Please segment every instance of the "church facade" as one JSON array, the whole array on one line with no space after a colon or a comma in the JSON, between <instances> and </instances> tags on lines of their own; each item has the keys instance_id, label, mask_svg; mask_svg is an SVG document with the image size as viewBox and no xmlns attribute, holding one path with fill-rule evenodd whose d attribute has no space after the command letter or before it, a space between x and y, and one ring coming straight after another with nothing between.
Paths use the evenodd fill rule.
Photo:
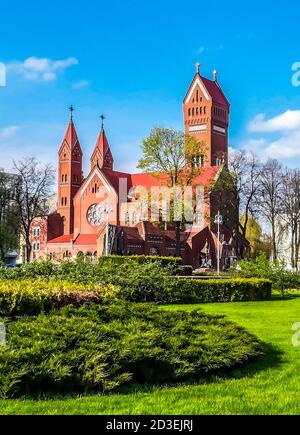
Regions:
<instances>
[{"instance_id":1,"label":"church facade","mask_svg":"<svg viewBox=\"0 0 300 435\"><path fill-rule=\"evenodd\" d=\"M176 240L174 228L168 221L164 222L160 214L154 219L149 210L149 204L142 200L141 191L145 197L150 190L160 189L163 184L164 175L159 176L148 173L131 174L118 171L114 168L114 157L103 124L90 159L90 171L85 178L82 171L83 154L74 123L71 110L71 118L58 152L58 178L57 201L55 208L49 215L36 220L32 227L33 259L45 256L57 260L73 257L81 253L97 256L108 254L130 255L135 254L174 256L176 252ZM235 211L224 208L222 222L215 223L214 217L221 207L213 191L220 181L226 168L228 156L228 137L230 106L218 82L216 70L211 80L201 76L198 63L195 74L183 101L184 129L186 135L193 135L201 145L205 144L205 151L199 152L195 158L195 163L199 169L196 183L205 198L201 212L196 210L181 232L180 250L184 263L191 265L195 268L216 266L217 252L221 253L221 265L229 265L238 255L233 233Z\"/></svg>"}]
</instances>

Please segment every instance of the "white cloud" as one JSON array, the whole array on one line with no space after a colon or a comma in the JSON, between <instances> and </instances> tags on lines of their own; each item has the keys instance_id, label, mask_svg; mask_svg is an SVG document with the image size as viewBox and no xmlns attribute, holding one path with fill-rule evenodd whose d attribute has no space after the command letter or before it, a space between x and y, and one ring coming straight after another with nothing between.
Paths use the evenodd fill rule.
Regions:
<instances>
[{"instance_id":1,"label":"white cloud","mask_svg":"<svg viewBox=\"0 0 300 435\"><path fill-rule=\"evenodd\" d=\"M28 58L23 62L13 62L8 65L8 71L13 71L19 74L28 80L47 81L52 81L56 79L58 73L63 71L68 68L79 63L77 59L73 57L71 57L61 60L54 60L47 58L40 58L33 56Z\"/></svg>"},{"instance_id":2,"label":"white cloud","mask_svg":"<svg viewBox=\"0 0 300 435\"><path fill-rule=\"evenodd\" d=\"M273 132L286 132L295 130L300 129L300 110L287 110L287 111L279 115L267 120L265 114L260 114L255 117L248 125L248 130L251 132L272 133Z\"/></svg>"},{"instance_id":3,"label":"white cloud","mask_svg":"<svg viewBox=\"0 0 300 435\"><path fill-rule=\"evenodd\" d=\"M89 86L89 81L85 80L81 80L76 82L71 86L75 89L81 89L86 87Z\"/></svg>"},{"instance_id":4,"label":"white cloud","mask_svg":"<svg viewBox=\"0 0 300 435\"><path fill-rule=\"evenodd\" d=\"M298 130L271 142L266 148L264 152L268 157L279 159L292 159L300 157L300 129Z\"/></svg>"},{"instance_id":5,"label":"white cloud","mask_svg":"<svg viewBox=\"0 0 300 435\"><path fill-rule=\"evenodd\" d=\"M9 127L4 127L4 128L0 130L0 139L9 139L13 137L20 129L20 127L18 126L7 126Z\"/></svg>"}]
</instances>

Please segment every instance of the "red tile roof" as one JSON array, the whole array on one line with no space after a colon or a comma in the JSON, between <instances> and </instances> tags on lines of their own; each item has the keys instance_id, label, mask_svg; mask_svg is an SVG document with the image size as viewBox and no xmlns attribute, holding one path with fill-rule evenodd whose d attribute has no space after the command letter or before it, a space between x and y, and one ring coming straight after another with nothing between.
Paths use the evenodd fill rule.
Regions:
<instances>
[{"instance_id":1,"label":"red tile roof","mask_svg":"<svg viewBox=\"0 0 300 435\"><path fill-rule=\"evenodd\" d=\"M222 91L220 86L217 82L213 81L201 76L201 79L208 92L213 100L217 103L221 105L229 106L230 104Z\"/></svg>"},{"instance_id":2,"label":"red tile roof","mask_svg":"<svg viewBox=\"0 0 300 435\"><path fill-rule=\"evenodd\" d=\"M74 245L96 245L97 243L97 235L95 234L81 234L80 233L74 242Z\"/></svg>"},{"instance_id":3,"label":"red tile roof","mask_svg":"<svg viewBox=\"0 0 300 435\"><path fill-rule=\"evenodd\" d=\"M184 100L185 101L190 92L191 89L196 79L199 78L202 82L203 84L213 101L221 105L226 106L229 108L230 104L224 94L218 82L213 81L206 78L202 76L201 77L199 73L196 73L186 94Z\"/></svg>"},{"instance_id":4,"label":"red tile roof","mask_svg":"<svg viewBox=\"0 0 300 435\"><path fill-rule=\"evenodd\" d=\"M71 234L69 235L63 235L56 238L48 241L48 243L68 243L72 241L74 236L75 235Z\"/></svg>"},{"instance_id":5,"label":"red tile roof","mask_svg":"<svg viewBox=\"0 0 300 435\"><path fill-rule=\"evenodd\" d=\"M168 174L163 173L156 175L149 173L130 174L106 169L101 169L104 174L111 183L115 190L119 193L119 180L122 178L127 180L127 190L135 186L142 186L149 190L153 186L160 186L167 185L168 179ZM215 167L209 166L199 170L199 176L195 177L192 184L195 185L200 185L206 187L210 187L213 181L216 177L221 167L213 166Z\"/></svg>"}]
</instances>

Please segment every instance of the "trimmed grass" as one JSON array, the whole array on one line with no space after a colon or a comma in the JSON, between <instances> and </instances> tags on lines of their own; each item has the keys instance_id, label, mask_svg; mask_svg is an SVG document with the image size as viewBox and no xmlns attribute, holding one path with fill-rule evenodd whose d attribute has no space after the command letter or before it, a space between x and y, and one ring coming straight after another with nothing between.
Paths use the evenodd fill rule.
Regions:
<instances>
[{"instance_id":1,"label":"trimmed grass","mask_svg":"<svg viewBox=\"0 0 300 435\"><path fill-rule=\"evenodd\" d=\"M156 388L124 394L105 396L98 395L73 398L55 398L51 400L14 400L0 401L0 414L7 414L300 414L300 384L299 380L300 366L300 347L292 347L292 325L300 320L300 298L297 293L290 299L282 300L278 297L269 302L260 302L217 304L173 306L161 307L165 310L174 310L178 309L191 310L199 308L210 314L223 314L229 319L245 327L266 343L266 356L242 369L236 370L226 377L217 379L212 377L196 385Z\"/></svg>"}]
</instances>

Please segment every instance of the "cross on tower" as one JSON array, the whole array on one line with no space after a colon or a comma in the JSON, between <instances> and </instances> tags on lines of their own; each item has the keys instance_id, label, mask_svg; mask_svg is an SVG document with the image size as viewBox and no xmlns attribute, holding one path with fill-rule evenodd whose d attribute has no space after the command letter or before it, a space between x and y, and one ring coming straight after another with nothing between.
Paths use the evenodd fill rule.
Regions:
<instances>
[{"instance_id":1,"label":"cross on tower","mask_svg":"<svg viewBox=\"0 0 300 435\"><path fill-rule=\"evenodd\" d=\"M199 73L200 67L201 65L198 61L195 66L196 66L196 72Z\"/></svg>"},{"instance_id":2,"label":"cross on tower","mask_svg":"<svg viewBox=\"0 0 300 435\"><path fill-rule=\"evenodd\" d=\"M102 121L101 124L101 129L104 130L104 120L106 119L103 113L102 113L100 117Z\"/></svg>"},{"instance_id":3,"label":"cross on tower","mask_svg":"<svg viewBox=\"0 0 300 435\"><path fill-rule=\"evenodd\" d=\"M73 105L72 104L69 108L71 116L70 115L71 119L71 122L73 122L73 113L75 110L75 109Z\"/></svg>"}]
</instances>

